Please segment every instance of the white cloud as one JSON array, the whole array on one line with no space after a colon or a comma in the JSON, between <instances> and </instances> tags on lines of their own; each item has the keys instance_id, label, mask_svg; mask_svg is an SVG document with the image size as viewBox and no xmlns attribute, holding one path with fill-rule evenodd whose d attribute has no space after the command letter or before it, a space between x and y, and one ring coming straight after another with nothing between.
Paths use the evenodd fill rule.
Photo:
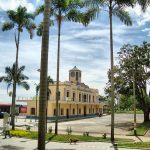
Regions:
<instances>
[{"instance_id":1,"label":"white cloud","mask_svg":"<svg viewBox=\"0 0 150 150\"><path fill-rule=\"evenodd\" d=\"M142 11L140 6L138 5L137 5L133 8L127 8L127 9L132 16L135 17L135 18L137 22L139 26L140 24L140 26L145 24L145 23L150 21L150 6L148 7L145 13L143 12Z\"/></svg>"},{"instance_id":2,"label":"white cloud","mask_svg":"<svg viewBox=\"0 0 150 150\"><path fill-rule=\"evenodd\" d=\"M28 12L33 12L35 10L34 5L26 0L0 0L0 9L4 10L5 11L10 9L14 9L12 10L16 9L19 5L24 6L27 8Z\"/></svg>"}]
</instances>

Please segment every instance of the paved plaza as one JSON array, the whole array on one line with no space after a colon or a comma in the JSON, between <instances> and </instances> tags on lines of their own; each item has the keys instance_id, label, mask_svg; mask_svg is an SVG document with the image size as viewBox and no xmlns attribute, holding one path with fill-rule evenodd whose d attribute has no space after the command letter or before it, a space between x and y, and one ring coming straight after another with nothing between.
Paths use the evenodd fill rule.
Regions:
<instances>
[{"instance_id":1,"label":"paved plaza","mask_svg":"<svg viewBox=\"0 0 150 150\"><path fill-rule=\"evenodd\" d=\"M97 135L107 133L109 136L110 134L110 125L111 117L112 116L108 115L106 116L91 118L84 119L72 121L62 122L58 123L59 134L60 133L66 133L66 131L67 127L71 127L72 131L77 134L81 134L84 132L90 132L90 134L95 135ZM129 129L132 128L133 128L133 114L116 114L115 117L115 134L118 135L126 135L129 133ZM38 122L33 119L26 119L22 117L19 117L16 121L16 125L22 127L20 128L26 127L23 125L30 125L32 130L37 130L37 126ZM139 123L143 122L143 115L141 114L137 114L137 122ZM55 123L51 123L49 120L48 125L49 128L51 125L53 130L54 128ZM0 119L0 125L2 128L3 121L4 120Z\"/></svg>"},{"instance_id":2,"label":"paved plaza","mask_svg":"<svg viewBox=\"0 0 150 150\"><path fill-rule=\"evenodd\" d=\"M73 121L63 122L59 123L59 133L65 133L66 135L66 131L65 131L67 127L71 127L73 131L72 135L73 134L83 134L84 131L89 131L91 136L92 135L99 136L100 134L105 133L110 134L110 115L107 115L107 116L91 118ZM113 147L112 143L102 142L80 142L76 144L62 143L51 142L47 142L46 145L46 149L49 150L120 150L120 148L114 147ZM2 139L5 137L1 136L0 137L0 150L36 150L37 146L37 140L26 139L22 138L17 138L13 137L9 139ZM133 115L131 114L116 114L115 119L115 136L117 137L130 138L125 136L125 135L129 133L128 129L133 126L132 125L133 119ZM30 125L32 130L37 130L37 122L35 122L35 120L26 119L22 117L19 117L16 122L17 127L18 126L22 126L19 128L24 128L24 125ZM137 117L138 123L142 122L143 120L143 115L138 114ZM54 130L54 123L48 123L48 127L52 126ZM149 141L149 137L142 139L144 141ZM1 128L2 126L3 120L1 118L0 123ZM135 139L136 140L138 141L139 140ZM126 149L125 149L123 150L128 150Z\"/></svg>"}]
</instances>

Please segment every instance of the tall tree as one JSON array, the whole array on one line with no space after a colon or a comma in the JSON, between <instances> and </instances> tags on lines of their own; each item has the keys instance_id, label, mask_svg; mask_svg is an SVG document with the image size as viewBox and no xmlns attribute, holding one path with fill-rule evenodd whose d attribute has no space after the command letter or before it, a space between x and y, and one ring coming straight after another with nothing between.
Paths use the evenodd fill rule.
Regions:
<instances>
[{"instance_id":1,"label":"tall tree","mask_svg":"<svg viewBox=\"0 0 150 150\"><path fill-rule=\"evenodd\" d=\"M56 111L55 128L55 134L58 134L58 117L59 111L58 107L59 95L59 79L60 61L60 44L61 28L63 21L67 21L80 22L85 26L89 24L90 20L92 20L96 15L96 9L90 9L83 13L83 12L79 10L81 9L85 6L84 5L80 0L52 0L51 7L50 5L51 13L51 17L54 17L57 22L58 27L58 31L57 56L57 73L56 92ZM36 14L43 12L43 6L41 6L37 9ZM37 32L40 36L40 34L42 30L42 25L41 23L39 27Z\"/></svg>"},{"instance_id":2,"label":"tall tree","mask_svg":"<svg viewBox=\"0 0 150 150\"><path fill-rule=\"evenodd\" d=\"M149 72L150 66L150 44L149 44L145 42L143 44L139 46L135 45L130 45L128 44L123 46L120 51L119 58L119 65L116 67L114 68L118 68L115 71L115 89L116 93L117 93L129 98L129 97L133 95L133 73L134 71L135 81L135 93L137 102L136 106L140 109L142 109L144 113L144 121L148 121L149 120L150 104L150 98L147 91L146 90L146 84L150 82L150 70ZM110 92L110 75L109 77L109 81L106 88L106 93L109 94Z\"/></svg>"},{"instance_id":3,"label":"tall tree","mask_svg":"<svg viewBox=\"0 0 150 150\"><path fill-rule=\"evenodd\" d=\"M6 76L1 76L0 78L0 82L4 82L7 83L7 93L10 93L8 92L10 87L14 84L15 78L15 69L16 67L15 62L12 67L7 67L5 68L5 72ZM16 84L19 86L23 87L24 89L29 90L29 88L30 88L28 83L25 81L29 79L26 75L23 74L24 69L25 71L25 66L21 66L20 68L17 68L17 73Z\"/></svg>"},{"instance_id":4,"label":"tall tree","mask_svg":"<svg viewBox=\"0 0 150 150\"><path fill-rule=\"evenodd\" d=\"M127 11L125 11L125 7L128 6L132 6L133 4L133 0L85 0L87 4L88 5L89 5L100 8L102 7L107 8L107 10L109 14L110 33L110 53L111 71L111 140L114 141L114 71L113 69L114 65L113 48L113 16L115 16L119 18L124 24L128 26L132 25L132 22L130 17Z\"/></svg>"},{"instance_id":5,"label":"tall tree","mask_svg":"<svg viewBox=\"0 0 150 150\"><path fill-rule=\"evenodd\" d=\"M2 27L2 31L6 31L14 29L14 35L16 47L16 58L15 63L16 68L15 75L16 77L14 78L13 87L12 103L11 116L12 128L14 131L15 127L15 120L14 122L15 116L14 112L15 110L16 92L16 81L17 76L16 74L18 66L18 56L19 52L20 40L21 33L22 33L24 28L29 32L31 40L33 36L33 31L36 27L36 26L33 21L34 17L35 16L29 13L28 14L26 7L19 6L16 11L12 10L8 10L7 13L7 15L10 20L10 21L4 23Z\"/></svg>"},{"instance_id":6,"label":"tall tree","mask_svg":"<svg viewBox=\"0 0 150 150\"><path fill-rule=\"evenodd\" d=\"M48 58L49 40L49 35L50 15L50 8L51 0L45 0L44 3L44 16L43 23L42 40L41 57L40 77L40 91L39 108L39 118L38 135L38 150L45 150L45 136L46 118L46 113L47 95L47 81L48 63Z\"/></svg>"}]
</instances>

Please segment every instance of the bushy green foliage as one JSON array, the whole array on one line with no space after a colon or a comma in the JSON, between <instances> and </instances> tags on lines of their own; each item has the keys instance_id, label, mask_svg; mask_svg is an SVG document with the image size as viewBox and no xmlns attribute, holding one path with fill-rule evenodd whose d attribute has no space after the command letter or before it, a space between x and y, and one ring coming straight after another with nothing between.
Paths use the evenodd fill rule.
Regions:
<instances>
[{"instance_id":1,"label":"bushy green foliage","mask_svg":"<svg viewBox=\"0 0 150 150\"><path fill-rule=\"evenodd\" d=\"M137 142L133 143L120 143L116 146L124 148L129 148L133 149L134 148L138 149L145 148L150 148L150 142Z\"/></svg>"},{"instance_id":2,"label":"bushy green foliage","mask_svg":"<svg viewBox=\"0 0 150 150\"><path fill-rule=\"evenodd\" d=\"M100 141L98 142L106 141L110 141L110 138L104 139L101 137L88 136L76 135L65 135L61 134L57 135L51 133L47 133L46 136L46 140L48 141L63 142L70 142L70 139L76 139L80 141L88 142L93 141ZM38 139L38 132L29 131L21 130L11 130L11 136L22 137L32 139ZM115 139L116 141L114 142L133 142L133 140L127 139L123 139L117 138Z\"/></svg>"}]
</instances>

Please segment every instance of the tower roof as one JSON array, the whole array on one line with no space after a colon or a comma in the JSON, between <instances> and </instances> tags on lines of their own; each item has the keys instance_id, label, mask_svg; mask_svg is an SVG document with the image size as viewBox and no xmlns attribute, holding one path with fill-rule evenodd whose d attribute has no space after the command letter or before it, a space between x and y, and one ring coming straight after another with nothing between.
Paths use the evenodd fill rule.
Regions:
<instances>
[{"instance_id":1,"label":"tower roof","mask_svg":"<svg viewBox=\"0 0 150 150\"><path fill-rule=\"evenodd\" d=\"M75 67L68 71L81 71L75 66L73 66Z\"/></svg>"}]
</instances>

